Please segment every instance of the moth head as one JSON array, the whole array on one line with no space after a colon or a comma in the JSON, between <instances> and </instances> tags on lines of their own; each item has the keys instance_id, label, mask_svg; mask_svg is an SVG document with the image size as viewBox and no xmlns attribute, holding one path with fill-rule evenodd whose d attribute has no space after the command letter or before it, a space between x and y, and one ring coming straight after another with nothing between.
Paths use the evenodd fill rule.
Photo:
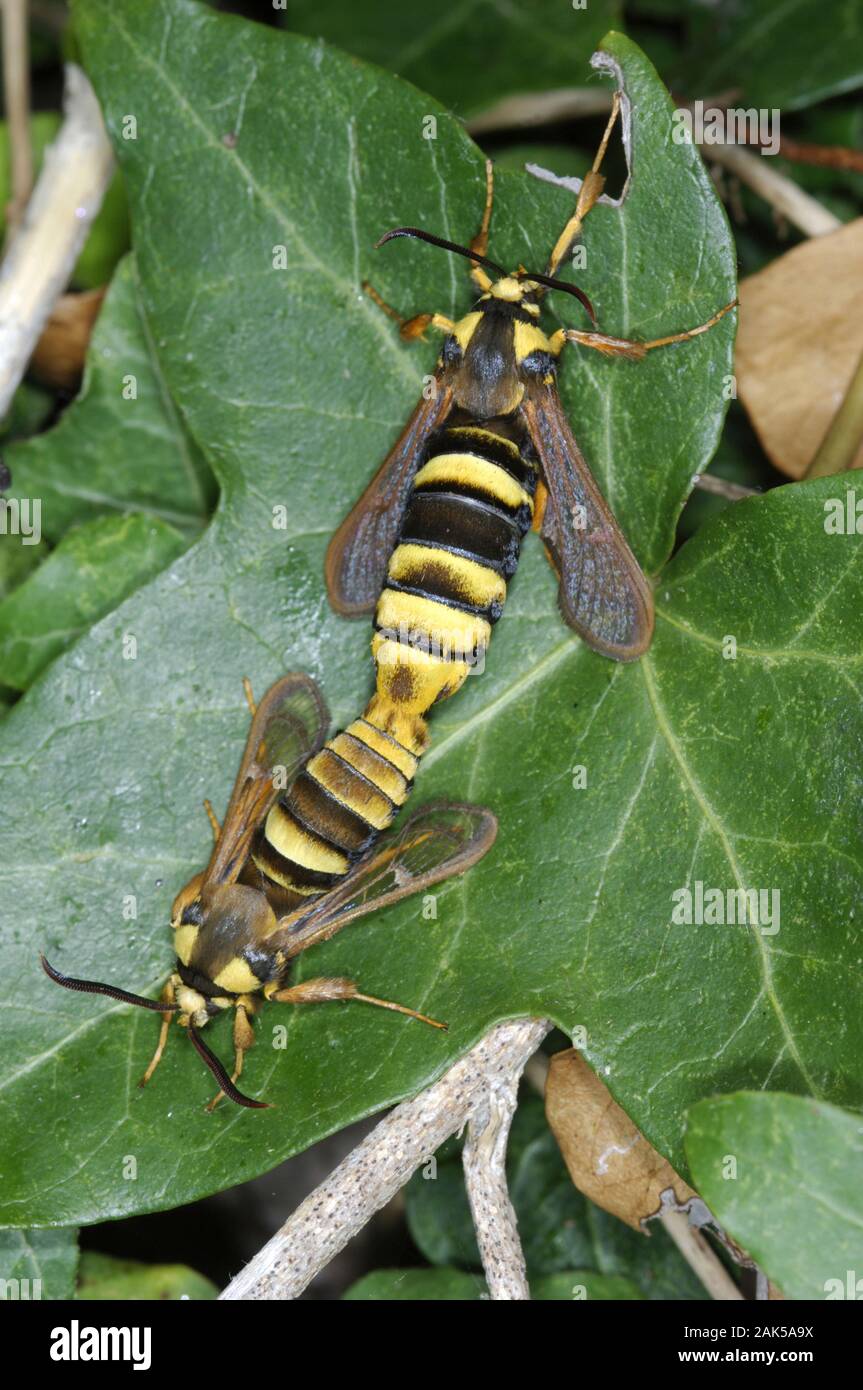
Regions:
<instances>
[{"instance_id":1,"label":"moth head","mask_svg":"<svg viewBox=\"0 0 863 1390\"><path fill-rule=\"evenodd\" d=\"M539 316L539 297L548 290L560 290L574 296L585 306L595 328L598 323L591 303L586 293L573 284L538 272L530 272L521 267L509 275L500 265L475 251L415 227L399 227L386 232L375 245L375 250L390 240L401 238L417 239L467 258L475 266L491 272L498 278L489 284L488 295L493 298L518 304L534 316Z\"/></svg>"}]
</instances>

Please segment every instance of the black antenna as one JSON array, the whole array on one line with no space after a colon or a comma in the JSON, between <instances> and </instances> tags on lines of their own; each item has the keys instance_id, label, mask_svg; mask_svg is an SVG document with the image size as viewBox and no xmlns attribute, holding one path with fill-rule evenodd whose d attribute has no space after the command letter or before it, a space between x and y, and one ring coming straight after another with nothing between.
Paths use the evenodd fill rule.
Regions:
<instances>
[{"instance_id":1,"label":"black antenna","mask_svg":"<svg viewBox=\"0 0 863 1390\"><path fill-rule=\"evenodd\" d=\"M105 995L118 1001L164 1013L175 1012L179 1005L146 998L108 984L66 976L51 966L44 955L40 952L40 960L45 973L57 984L74 991Z\"/></svg>"},{"instance_id":2,"label":"black antenna","mask_svg":"<svg viewBox=\"0 0 863 1390\"><path fill-rule=\"evenodd\" d=\"M191 1041L201 1057L216 1079L221 1090L228 1099L241 1106L249 1108L270 1108L268 1103L249 1098L237 1089L220 1060L213 1054L203 1041L190 1019L188 1026L188 1033Z\"/></svg>"},{"instance_id":3,"label":"black antenna","mask_svg":"<svg viewBox=\"0 0 863 1390\"><path fill-rule=\"evenodd\" d=\"M597 319L591 303L586 293L570 282L565 282L549 276L539 273L520 271L517 278L534 281L550 289L564 291L579 299L589 314L594 326L597 327Z\"/></svg>"},{"instance_id":4,"label":"black antenna","mask_svg":"<svg viewBox=\"0 0 863 1390\"><path fill-rule=\"evenodd\" d=\"M438 247L463 256L475 263L495 272L499 277L507 277L504 269L486 257L460 245L435 236L421 229L410 227L400 227L385 233L377 242L374 249L378 249L387 242L393 239L405 237L421 240Z\"/></svg>"}]
</instances>

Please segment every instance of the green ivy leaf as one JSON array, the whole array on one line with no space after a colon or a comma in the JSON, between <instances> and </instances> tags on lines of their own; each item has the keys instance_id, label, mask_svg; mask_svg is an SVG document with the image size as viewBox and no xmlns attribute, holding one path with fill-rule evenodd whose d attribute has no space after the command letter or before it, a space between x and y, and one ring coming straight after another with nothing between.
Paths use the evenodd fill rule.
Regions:
<instances>
[{"instance_id":1,"label":"green ivy leaf","mask_svg":"<svg viewBox=\"0 0 863 1390\"><path fill-rule=\"evenodd\" d=\"M737 1093L704 1100L690 1109L687 1119L686 1151L697 1187L719 1222L753 1258L789 1299L859 1299L863 1294L863 1117L811 1099L772 1093Z\"/></svg>"},{"instance_id":2,"label":"green ivy leaf","mask_svg":"<svg viewBox=\"0 0 863 1390\"><path fill-rule=\"evenodd\" d=\"M577 8L559 0L524 0L516 5L503 5L487 0L435 9L421 0L379 0L375 5L357 6L346 0L290 0L285 17L287 27L298 33L320 37L368 61L398 73L466 119L511 95L572 86L584 80L583 68L607 31L620 25L621 0L590 0L590 4Z\"/></svg>"},{"instance_id":3,"label":"green ivy leaf","mask_svg":"<svg viewBox=\"0 0 863 1390\"><path fill-rule=\"evenodd\" d=\"M380 1269L364 1276L348 1289L343 1296L344 1301L476 1301L489 1298L485 1281L480 1276L452 1268L433 1269Z\"/></svg>"},{"instance_id":4,"label":"green ivy leaf","mask_svg":"<svg viewBox=\"0 0 863 1390\"><path fill-rule=\"evenodd\" d=\"M49 547L45 542L37 541L34 534L25 545L20 536L0 536L0 603L22 583L45 559L49 553Z\"/></svg>"},{"instance_id":5,"label":"green ivy leaf","mask_svg":"<svg viewBox=\"0 0 863 1390\"><path fill-rule=\"evenodd\" d=\"M91 339L81 393L50 432L11 445L4 453L13 477L6 496L40 500L42 535L56 543L70 526L105 515L136 511L150 515L191 535L200 530L209 513L213 494L212 478L196 444L190 438L164 378L152 332L142 308L133 257L128 257L119 266L104 302ZM1 536L0 547L9 539Z\"/></svg>"},{"instance_id":6,"label":"green ivy leaf","mask_svg":"<svg viewBox=\"0 0 863 1390\"><path fill-rule=\"evenodd\" d=\"M567 1301L596 1300L625 1301L640 1300L643 1296L634 1280L619 1275L599 1274L593 1271L569 1270L538 1278L530 1283L532 1301Z\"/></svg>"},{"instance_id":7,"label":"green ivy leaf","mask_svg":"<svg viewBox=\"0 0 863 1390\"><path fill-rule=\"evenodd\" d=\"M577 177L582 178L593 162L593 152L568 145L518 143L496 151L494 156L495 174L503 171L522 172L528 164L534 164L561 177Z\"/></svg>"},{"instance_id":8,"label":"green ivy leaf","mask_svg":"<svg viewBox=\"0 0 863 1390\"><path fill-rule=\"evenodd\" d=\"M39 568L0 603L0 682L20 690L26 689L49 662L105 614L113 610L130 593L167 567L185 548L184 538L177 530L156 518L136 515L106 516L72 529Z\"/></svg>"},{"instance_id":9,"label":"green ivy leaf","mask_svg":"<svg viewBox=\"0 0 863 1390\"><path fill-rule=\"evenodd\" d=\"M25 380L19 386L13 396L6 414L0 427L0 438L5 446L14 439L25 438L45 427L56 406L56 397L46 389ZM0 546L0 551L6 547Z\"/></svg>"},{"instance_id":10,"label":"green ivy leaf","mask_svg":"<svg viewBox=\"0 0 863 1390\"><path fill-rule=\"evenodd\" d=\"M7 1229L0 1232L0 1301L67 1300L74 1296L76 1271L78 1260L77 1231L72 1228L38 1230Z\"/></svg>"},{"instance_id":11,"label":"green ivy leaf","mask_svg":"<svg viewBox=\"0 0 863 1390\"><path fill-rule=\"evenodd\" d=\"M218 1297L218 1289L211 1281L185 1265L174 1264L152 1265L132 1260L119 1259L92 1252L83 1252L80 1260L79 1281L76 1296L79 1300L94 1301L172 1301L187 1300L196 1301L213 1300Z\"/></svg>"},{"instance_id":12,"label":"green ivy leaf","mask_svg":"<svg viewBox=\"0 0 863 1390\"><path fill-rule=\"evenodd\" d=\"M637 1296L655 1300L706 1299L706 1292L663 1229L654 1225L650 1236L641 1235L585 1198L573 1185L538 1098L528 1096L520 1102L514 1118L507 1154L508 1189L514 1206L532 1290L546 1277L570 1278L564 1271L580 1269L611 1276L628 1276L641 1291ZM412 1178L405 1191L408 1226L418 1248L430 1263L480 1269L480 1258L464 1184L460 1146L452 1140L437 1153L434 1170L425 1165Z\"/></svg>"},{"instance_id":13,"label":"green ivy leaf","mask_svg":"<svg viewBox=\"0 0 863 1390\"><path fill-rule=\"evenodd\" d=\"M16 1224L98 1219L176 1205L266 1170L327 1133L418 1090L500 1018L545 1012L566 1029L587 1028L589 1058L650 1141L680 1166L681 1117L688 1103L728 1083L860 1096L850 915L859 896L859 702L853 697L861 640L859 544L823 531L823 502L837 483L827 479L740 504L689 542L660 581L658 638L648 660L615 668L582 647L557 616L554 579L533 536L483 675L437 713L416 799L471 796L501 813L501 837L471 876L442 889L434 922L412 901L310 953L299 972L351 974L367 989L447 1017L448 1035L355 1007L265 1011L244 1084L277 1104L265 1113L201 1110L212 1083L183 1037L175 1037L149 1089L134 1087L156 1038L150 1016L60 992L37 972L37 941L60 968L154 992L171 967L168 909L176 889L210 854L201 798L225 805L247 725L239 678L248 674L258 692L287 668L320 678L339 723L354 717L370 694L369 627L335 619L321 581L325 542L404 422L435 348L408 349L359 288L366 275L403 310L465 308L471 299L458 264L419 245L370 250L383 228L410 221L459 238L473 234L483 200L483 157L441 109L436 142L421 137L431 98L322 46L173 0L78 0L79 36L127 177L145 309L171 398L224 488L221 509L202 540L77 644L4 720L0 756L7 798L23 811L3 824L0 863L5 978L15 992L2 1016L1 1132L17 1139L3 1157L3 1220ZM671 103L648 63L626 38L610 35L605 50L621 64L634 105L632 190L623 208L598 206L586 226L587 287L606 329L648 337L700 322L733 295L733 256L726 222L696 151L669 141ZM561 383L579 438L639 555L652 571L666 558L692 474L707 465L721 425L733 327L728 320L708 335L637 364L570 358ZM508 263L546 254L573 206L566 192L514 173L500 178L491 250ZM672 927L672 891L694 879L734 889L741 882L783 891L783 949L752 928ZM814 1006L811 985L824 981L849 1024L843 1033ZM24 811L49 775L54 794L39 801L38 836ZM118 134L128 111L137 113L138 140ZM227 1027L213 1025L212 1045L227 1056ZM573 789L573 764L589 767L588 788ZM722 658L727 633L740 642L737 662ZM137 635L137 660L123 660L125 633ZM272 526L278 505L288 508L287 530Z\"/></svg>"},{"instance_id":14,"label":"green ivy leaf","mask_svg":"<svg viewBox=\"0 0 863 1390\"><path fill-rule=\"evenodd\" d=\"M791 0L781 5L772 0L746 0L745 5L691 6L691 47L682 74L687 91L706 97L734 89L736 107L781 108L783 113L804 108L863 85L863 14L856 0L834 0L826 6L822 0Z\"/></svg>"},{"instance_id":15,"label":"green ivy leaf","mask_svg":"<svg viewBox=\"0 0 863 1390\"><path fill-rule=\"evenodd\" d=\"M481 1301L490 1299L485 1282L480 1276L452 1268L407 1270L387 1269L376 1271L361 1278L343 1295L344 1301ZM613 1300L637 1300L642 1296L632 1281L620 1276L598 1274L593 1271L572 1270L530 1281L532 1301Z\"/></svg>"}]
</instances>

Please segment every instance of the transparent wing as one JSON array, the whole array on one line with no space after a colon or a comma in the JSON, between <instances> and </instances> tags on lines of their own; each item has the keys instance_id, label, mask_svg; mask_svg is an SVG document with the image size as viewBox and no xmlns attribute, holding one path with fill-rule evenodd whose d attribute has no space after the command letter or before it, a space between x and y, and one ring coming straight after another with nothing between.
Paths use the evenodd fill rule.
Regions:
<instances>
[{"instance_id":1,"label":"transparent wing","mask_svg":"<svg viewBox=\"0 0 863 1390\"><path fill-rule=\"evenodd\" d=\"M253 719L219 839L204 875L204 881L233 882L247 858L253 835L278 795L292 783L307 760L321 746L329 724L329 715L322 694L314 681L304 674L289 674L278 681L269 689L258 706Z\"/></svg>"},{"instance_id":2,"label":"transparent wing","mask_svg":"<svg viewBox=\"0 0 863 1390\"><path fill-rule=\"evenodd\" d=\"M293 957L311 945L329 938L355 919L387 906L468 869L489 851L497 834L497 818L487 809L466 804L438 802L421 807L403 826L382 836L371 855L355 867L342 884L315 901L310 907L302 907L280 921L270 943Z\"/></svg>"},{"instance_id":3,"label":"transparent wing","mask_svg":"<svg viewBox=\"0 0 863 1390\"><path fill-rule=\"evenodd\" d=\"M649 648L653 630L654 612L652 591L611 511L604 500L573 435L555 387L531 381L520 409L542 465L548 498L541 535L560 581L559 598L563 618L590 646L602 654L621 661L635 660Z\"/></svg>"},{"instance_id":4,"label":"transparent wing","mask_svg":"<svg viewBox=\"0 0 863 1390\"><path fill-rule=\"evenodd\" d=\"M436 393L430 400L421 400L392 450L359 500L333 536L326 554L325 575L330 601L335 610L344 616L359 616L372 612L383 588L388 563L397 540L413 479L429 436L446 418L452 403L452 391L439 372Z\"/></svg>"}]
</instances>

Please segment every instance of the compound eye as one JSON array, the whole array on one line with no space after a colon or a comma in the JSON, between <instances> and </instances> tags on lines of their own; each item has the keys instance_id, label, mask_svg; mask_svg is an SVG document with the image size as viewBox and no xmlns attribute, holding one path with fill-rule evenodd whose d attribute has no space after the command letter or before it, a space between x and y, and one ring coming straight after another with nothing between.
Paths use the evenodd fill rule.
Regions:
<instances>
[{"instance_id":1,"label":"compound eye","mask_svg":"<svg viewBox=\"0 0 863 1390\"><path fill-rule=\"evenodd\" d=\"M191 925L200 926L203 921L203 912L200 899L196 899L185 907L182 913L180 920L180 925Z\"/></svg>"},{"instance_id":2,"label":"compound eye","mask_svg":"<svg viewBox=\"0 0 863 1390\"><path fill-rule=\"evenodd\" d=\"M459 365L463 358L463 351L458 341L454 335L449 335L444 342L441 354L441 358L445 366L455 366Z\"/></svg>"}]
</instances>

